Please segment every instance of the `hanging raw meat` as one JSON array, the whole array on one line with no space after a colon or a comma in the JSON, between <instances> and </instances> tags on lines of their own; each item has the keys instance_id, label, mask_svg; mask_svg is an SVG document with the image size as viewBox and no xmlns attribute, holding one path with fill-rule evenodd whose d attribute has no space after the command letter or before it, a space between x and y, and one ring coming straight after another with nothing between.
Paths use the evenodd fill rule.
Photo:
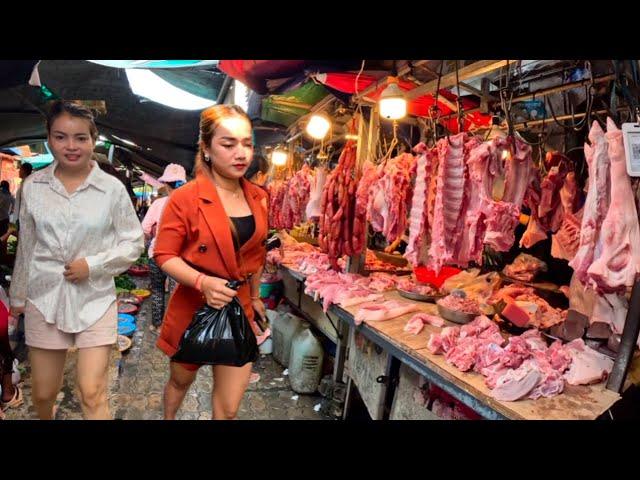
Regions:
<instances>
[{"instance_id":1,"label":"hanging raw meat","mask_svg":"<svg viewBox=\"0 0 640 480\"><path fill-rule=\"evenodd\" d=\"M433 172L433 164L438 162L434 151L427 148L424 143L420 143L413 150L419 155L417 159L416 176L409 221L409 241L405 252L405 256L412 265L417 265L425 262L427 254L425 246L429 243L428 235L429 229L429 221L428 217L429 209L427 201L428 197L428 191L431 184L431 176Z\"/></svg>"},{"instance_id":2,"label":"hanging raw meat","mask_svg":"<svg viewBox=\"0 0 640 480\"><path fill-rule=\"evenodd\" d=\"M563 213L562 223L560 229L552 237L551 255L556 258L563 259L570 261L574 258L579 247L580 239L580 229L583 212L582 209L576 212L577 205L579 204L579 192L574 172L569 172L565 178L564 184L560 192L560 196Z\"/></svg>"},{"instance_id":3,"label":"hanging raw meat","mask_svg":"<svg viewBox=\"0 0 640 480\"><path fill-rule=\"evenodd\" d=\"M301 223L305 220L304 213L309 201L312 175L309 167L305 165L292 177L286 181L277 180L271 183L267 187L270 199L269 223L271 228L280 229L290 229Z\"/></svg>"},{"instance_id":4,"label":"hanging raw meat","mask_svg":"<svg viewBox=\"0 0 640 480\"><path fill-rule=\"evenodd\" d=\"M269 214L269 224L270 228L278 229L278 230L286 228L287 223L283 215L283 211L284 203L287 192L287 183L280 180L272 181L268 186L269 200L270 209Z\"/></svg>"},{"instance_id":5,"label":"hanging raw meat","mask_svg":"<svg viewBox=\"0 0 640 480\"><path fill-rule=\"evenodd\" d=\"M600 231L599 242L602 246L602 250L588 269L587 274L591 285L600 292L610 293L617 292L623 293L627 287L633 286L637 275L640 271L640 230L635 202L630 180L626 170L626 165L622 134L613 121L608 117L606 139L608 146L607 152L610 162L610 178L611 188L610 203Z\"/></svg>"},{"instance_id":6,"label":"hanging raw meat","mask_svg":"<svg viewBox=\"0 0 640 480\"><path fill-rule=\"evenodd\" d=\"M438 149L439 167L431 243L429 251L429 267L438 273L443 265L449 262L453 259L455 244L453 240L456 236L456 229L461 211L464 193L464 147L465 133L460 133L438 143Z\"/></svg>"},{"instance_id":7,"label":"hanging raw meat","mask_svg":"<svg viewBox=\"0 0 640 480\"><path fill-rule=\"evenodd\" d=\"M319 218L321 214L320 205L323 190L327 177L327 169L323 166L315 168L315 175L311 177L310 197L305 210L307 220L308 219L315 218Z\"/></svg>"},{"instance_id":8,"label":"hanging raw meat","mask_svg":"<svg viewBox=\"0 0 640 480\"><path fill-rule=\"evenodd\" d=\"M411 205L411 194L412 172L415 173L416 158L406 152L394 158L389 160L378 167L378 180L373 183L369 195L369 201L367 213L372 227L375 231L381 231L389 243L397 241L405 232L407 225L407 213Z\"/></svg>"},{"instance_id":9,"label":"hanging raw meat","mask_svg":"<svg viewBox=\"0 0 640 480\"><path fill-rule=\"evenodd\" d=\"M607 144L604 132L595 120L589 133L589 140L591 145L585 144L584 148L589 174L587 197L585 202L580 233L580 242L578 250L574 258L569 264L574 270L576 275L581 282L587 284L588 280L587 271L595 259L600 256L602 249L599 233L609 207L610 188L609 177L609 158L607 152Z\"/></svg>"},{"instance_id":10,"label":"hanging raw meat","mask_svg":"<svg viewBox=\"0 0 640 480\"><path fill-rule=\"evenodd\" d=\"M353 250L354 254L360 254L364 249L366 240L367 226L367 208L369 196L369 192L373 183L378 180L378 172L374 164L367 160L364 163L361 177L356 190L355 209L353 232Z\"/></svg>"},{"instance_id":11,"label":"hanging raw meat","mask_svg":"<svg viewBox=\"0 0 640 480\"><path fill-rule=\"evenodd\" d=\"M489 171L494 179L492 186L493 197L485 204L486 228L484 243L489 245L493 250L500 252L509 250L515 241L515 229L518 225L521 206L524 200L525 193L531 181L533 170L531 147L516 137L508 137L504 139L497 138L492 141L493 157L489 165ZM504 180L502 180L502 162L504 162ZM510 153L512 144L515 148L515 154ZM500 200L496 200L502 192L504 192Z\"/></svg>"},{"instance_id":12,"label":"hanging raw meat","mask_svg":"<svg viewBox=\"0 0 640 480\"><path fill-rule=\"evenodd\" d=\"M461 210L456 229L456 238L452 239L456 246L453 256L454 260L452 263L462 268L466 268L473 261L480 265L482 261L482 237L478 235L479 222L483 220L482 207L483 203L481 194L483 183L481 172L477 165L478 157L474 152L482 143L480 137L473 136L465 138L464 153L465 186Z\"/></svg>"},{"instance_id":13,"label":"hanging raw meat","mask_svg":"<svg viewBox=\"0 0 640 480\"><path fill-rule=\"evenodd\" d=\"M490 185L491 179L488 170L488 166L492 151L489 143L482 143L470 150L467 161L468 177L468 193L471 200L466 213L465 222L459 250L458 259L461 264L473 261L480 266L482 259L483 243L485 232L485 206L490 197Z\"/></svg>"},{"instance_id":14,"label":"hanging raw meat","mask_svg":"<svg viewBox=\"0 0 640 480\"><path fill-rule=\"evenodd\" d=\"M282 211L282 222L285 228L290 229L301 223L305 220L304 214L310 195L311 181L311 171L308 165L305 164L286 184L286 193L284 196L283 204L281 205Z\"/></svg>"},{"instance_id":15,"label":"hanging raw meat","mask_svg":"<svg viewBox=\"0 0 640 480\"><path fill-rule=\"evenodd\" d=\"M531 211L529 222L520 242L521 247L530 248L538 242L546 239L548 232L555 233L561 228L566 212L574 213L573 207L566 209L562 199L563 191L565 187L565 180L570 172L567 158L556 152L555 158L559 159L558 163L551 168L541 181L536 169L530 186L525 196L525 204ZM565 192L564 196L573 194L572 201L575 201L577 192ZM568 186L568 188L575 187L575 176Z\"/></svg>"}]
</instances>

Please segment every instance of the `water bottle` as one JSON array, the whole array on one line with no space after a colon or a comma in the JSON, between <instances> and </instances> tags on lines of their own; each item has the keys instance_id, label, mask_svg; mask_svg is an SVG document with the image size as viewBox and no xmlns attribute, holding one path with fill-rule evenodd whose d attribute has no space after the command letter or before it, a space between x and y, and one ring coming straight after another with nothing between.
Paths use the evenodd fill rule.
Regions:
<instances>
[{"instance_id":1,"label":"water bottle","mask_svg":"<svg viewBox=\"0 0 640 480\"><path fill-rule=\"evenodd\" d=\"M307 322L304 322L301 329L294 338L292 343L290 360L289 365L289 378L291 387L296 393L307 394L314 393L317 389L321 378L324 353L320 342L311 331Z\"/></svg>"}]
</instances>

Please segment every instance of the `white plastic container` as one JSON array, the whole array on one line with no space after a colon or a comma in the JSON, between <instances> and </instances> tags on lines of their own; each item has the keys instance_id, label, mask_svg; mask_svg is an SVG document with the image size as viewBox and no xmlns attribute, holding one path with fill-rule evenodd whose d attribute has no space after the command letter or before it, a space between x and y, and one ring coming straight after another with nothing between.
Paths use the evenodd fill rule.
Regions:
<instances>
[{"instance_id":1,"label":"white plastic container","mask_svg":"<svg viewBox=\"0 0 640 480\"><path fill-rule=\"evenodd\" d=\"M289 365L289 361L292 341L294 337L302 328L302 319L290 313L285 313L277 316L272 322L273 356L277 362L286 367Z\"/></svg>"},{"instance_id":2,"label":"white plastic container","mask_svg":"<svg viewBox=\"0 0 640 480\"><path fill-rule=\"evenodd\" d=\"M274 353L273 352L273 342L271 337L269 337L260 345L259 346L259 353L262 354L266 355Z\"/></svg>"},{"instance_id":3,"label":"white plastic container","mask_svg":"<svg viewBox=\"0 0 640 480\"><path fill-rule=\"evenodd\" d=\"M289 378L291 387L296 393L309 394L314 393L317 389L321 378L324 354L322 346L319 341L311 331L308 323L304 322L301 329L293 339L289 364Z\"/></svg>"}]
</instances>

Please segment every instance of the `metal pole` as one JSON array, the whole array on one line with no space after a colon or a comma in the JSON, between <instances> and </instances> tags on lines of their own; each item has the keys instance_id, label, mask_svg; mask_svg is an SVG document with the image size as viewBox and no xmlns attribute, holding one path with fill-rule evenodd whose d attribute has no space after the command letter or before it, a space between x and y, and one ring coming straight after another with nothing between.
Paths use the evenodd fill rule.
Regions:
<instances>
[{"instance_id":1,"label":"metal pole","mask_svg":"<svg viewBox=\"0 0 640 480\"><path fill-rule=\"evenodd\" d=\"M611 374L607 383L607 389L614 391L618 393L622 393L626 377L633 355L635 347L640 331L640 281L636 281L632 289L631 298L625 324L619 349Z\"/></svg>"},{"instance_id":2,"label":"metal pole","mask_svg":"<svg viewBox=\"0 0 640 480\"><path fill-rule=\"evenodd\" d=\"M343 383L344 367L346 362L347 350L349 342L350 328L348 322L338 317L339 327L339 334L337 340L333 379L334 383Z\"/></svg>"},{"instance_id":3,"label":"metal pole","mask_svg":"<svg viewBox=\"0 0 640 480\"><path fill-rule=\"evenodd\" d=\"M290 143L295 140L301 136L303 132L302 131L298 132L298 133L291 137L285 142Z\"/></svg>"},{"instance_id":4,"label":"metal pole","mask_svg":"<svg viewBox=\"0 0 640 480\"><path fill-rule=\"evenodd\" d=\"M544 119L525 122L519 123L514 125L514 128L519 129L524 129L535 126L540 125L544 123L549 124L554 124L554 118L552 117L548 117ZM584 117L587 113L578 113L573 115L569 114L561 116L556 116L555 120L560 121L569 120L574 118L576 119ZM594 114L602 115L607 113L607 110L598 110L600 111L591 112L592 116Z\"/></svg>"},{"instance_id":5,"label":"metal pole","mask_svg":"<svg viewBox=\"0 0 640 480\"><path fill-rule=\"evenodd\" d=\"M216 100L216 104L219 104L223 103L231 85L233 78L228 75L227 75L223 81L221 88L218 94L218 96Z\"/></svg>"},{"instance_id":6,"label":"metal pole","mask_svg":"<svg viewBox=\"0 0 640 480\"><path fill-rule=\"evenodd\" d=\"M333 138L330 142L327 142L323 145L328 146L326 145L331 145L345 139L345 135L341 135ZM304 154L307 155L321 148L321 145L318 145L305 151Z\"/></svg>"},{"instance_id":7,"label":"metal pole","mask_svg":"<svg viewBox=\"0 0 640 480\"><path fill-rule=\"evenodd\" d=\"M387 351L388 357L384 376L378 377L377 381L384 384L383 393L380 399L379 410L382 420L389 420L397 386L399 381L400 360Z\"/></svg>"},{"instance_id":8,"label":"metal pole","mask_svg":"<svg viewBox=\"0 0 640 480\"><path fill-rule=\"evenodd\" d=\"M589 79L580 81L543 89L533 92L521 95L512 99L511 102L516 103L524 100L533 99L537 97L544 97L548 95L574 89L577 88L582 87L589 83ZM615 75L608 75L606 76L600 77L593 79L593 84L603 83L615 79ZM481 107L477 107L465 110L465 114L477 112L481 110ZM440 117L440 119L447 119L457 114L453 113Z\"/></svg>"},{"instance_id":9,"label":"metal pole","mask_svg":"<svg viewBox=\"0 0 640 480\"><path fill-rule=\"evenodd\" d=\"M586 86L592 81L589 79L586 79L579 81L542 89L537 91L521 95L512 99L513 103L521 101L536 98L534 97L544 96ZM617 78L614 74L596 78L593 79L593 84L604 83Z\"/></svg>"},{"instance_id":10,"label":"metal pole","mask_svg":"<svg viewBox=\"0 0 640 480\"><path fill-rule=\"evenodd\" d=\"M108 155L108 162L111 164L113 164L113 158L115 147L116 146L112 143L111 143L109 148Z\"/></svg>"}]
</instances>

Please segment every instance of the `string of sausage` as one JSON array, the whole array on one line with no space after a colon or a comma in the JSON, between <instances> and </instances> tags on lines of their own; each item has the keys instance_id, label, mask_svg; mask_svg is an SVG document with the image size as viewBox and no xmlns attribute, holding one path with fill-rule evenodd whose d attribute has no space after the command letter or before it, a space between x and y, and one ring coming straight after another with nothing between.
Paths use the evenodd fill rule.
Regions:
<instances>
[{"instance_id":1,"label":"string of sausage","mask_svg":"<svg viewBox=\"0 0 640 480\"><path fill-rule=\"evenodd\" d=\"M349 141L345 146L340 156L337 166L329 176L322 193L319 239L320 248L327 254L333 268L339 270L337 259L343 255L353 255L355 251L354 246L354 227L355 195L358 182L356 175L356 148L353 142Z\"/></svg>"}]
</instances>

